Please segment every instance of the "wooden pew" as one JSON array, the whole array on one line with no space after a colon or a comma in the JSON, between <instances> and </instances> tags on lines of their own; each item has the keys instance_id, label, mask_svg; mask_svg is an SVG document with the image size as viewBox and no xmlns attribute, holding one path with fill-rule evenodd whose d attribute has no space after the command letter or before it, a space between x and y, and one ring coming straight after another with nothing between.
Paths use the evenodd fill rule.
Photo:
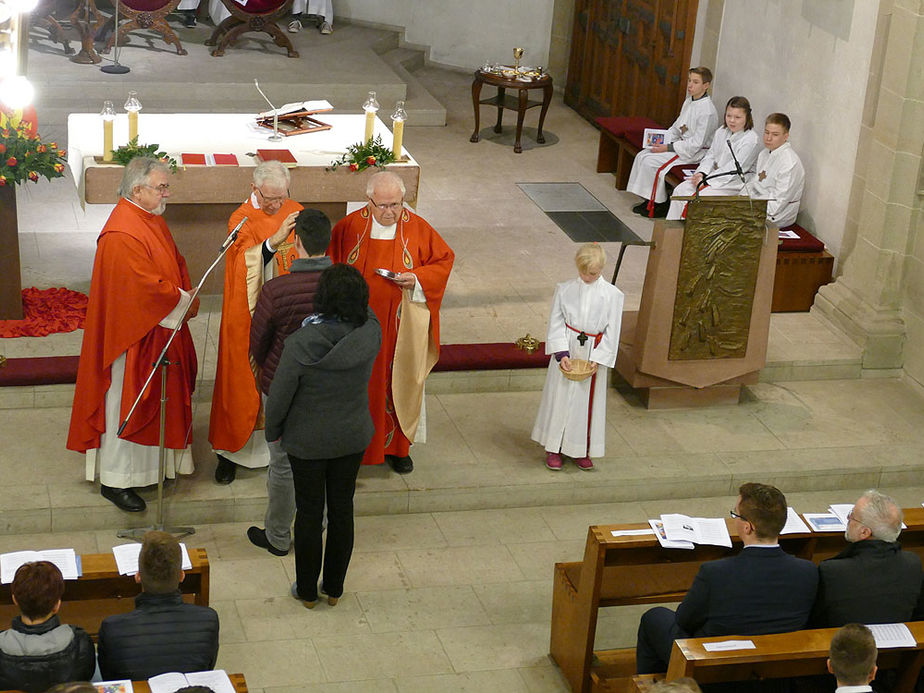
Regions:
<instances>
[{"instance_id":1,"label":"wooden pew","mask_svg":"<svg viewBox=\"0 0 924 693\"><path fill-rule=\"evenodd\" d=\"M228 675L236 693L248 693L248 690L244 674L238 673ZM132 685L134 693L150 693L150 687L147 681L133 681ZM0 691L0 693L22 693L17 691Z\"/></svg>"},{"instance_id":2,"label":"wooden pew","mask_svg":"<svg viewBox=\"0 0 924 693\"><path fill-rule=\"evenodd\" d=\"M838 629L828 628L768 635L740 637L735 636L683 639L674 642L665 679L669 681L685 676L693 678L700 684L821 675L827 674L826 662L832 638ZM895 691L912 691L924 661L924 622L911 622L906 624L917 642L917 647L883 649L879 651L877 664L881 670L896 669L898 674ZM727 640L732 638L752 640L757 649L716 652L707 652L704 647L705 643Z\"/></svg>"},{"instance_id":3,"label":"wooden pew","mask_svg":"<svg viewBox=\"0 0 924 693\"><path fill-rule=\"evenodd\" d=\"M80 555L83 575L75 581L65 581L65 590L59 615L62 623L81 626L96 640L102 619L109 615L128 612L134 609L134 599L141 591L141 585L135 582L134 576L125 576L118 573L114 556L110 553ZM180 590L185 601L204 606L209 604L209 566L206 549L190 549L188 551L193 568L186 571ZM12 600L10 584L0 585L0 628L6 628L19 611Z\"/></svg>"},{"instance_id":4,"label":"wooden pew","mask_svg":"<svg viewBox=\"0 0 924 693\"><path fill-rule=\"evenodd\" d=\"M648 528L647 523L590 526L583 561L556 564L554 572L550 653L575 692L585 693L592 690L627 690L635 671L634 648L600 651L593 650L599 608L637 604L652 604L681 601L702 563L737 553L743 547L729 518L728 525L734 547L698 546L691 550L661 548L654 535L613 537L611 531ZM838 553L845 547L842 533L801 533L780 536L781 547L789 553L817 563ZM904 549L916 552L924 558L924 507L905 509L905 522L908 528L902 532L901 542ZM624 687L610 688L606 682L615 678L624 679Z\"/></svg>"}]
</instances>

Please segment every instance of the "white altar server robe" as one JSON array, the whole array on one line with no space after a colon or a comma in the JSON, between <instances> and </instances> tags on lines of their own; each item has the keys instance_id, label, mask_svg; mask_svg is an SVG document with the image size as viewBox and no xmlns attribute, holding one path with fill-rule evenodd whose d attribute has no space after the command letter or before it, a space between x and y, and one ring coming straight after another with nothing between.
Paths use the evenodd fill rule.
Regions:
<instances>
[{"instance_id":1,"label":"white altar server robe","mask_svg":"<svg viewBox=\"0 0 924 693\"><path fill-rule=\"evenodd\" d=\"M753 129L733 133L725 127L721 127L716 132L711 146L694 173L702 173L708 177L707 186L700 190L700 195L731 196L742 194L744 184L736 172L735 161L729 148L727 142L731 142L734 153L746 177L753 171L760 147L760 138ZM672 200L666 219L681 219L687 202ZM675 188L672 197L695 195L696 187L688 180L683 182ZM732 175L716 176L716 174L732 172Z\"/></svg>"},{"instance_id":2,"label":"white altar server robe","mask_svg":"<svg viewBox=\"0 0 924 693\"><path fill-rule=\"evenodd\" d=\"M549 452L561 453L574 458L603 456L605 449L605 413L609 369L613 367L617 358L624 294L601 277L589 285L579 278L559 284L556 289L551 312L545 350L548 355L568 350L571 357L589 360L598 364L594 376L579 382L566 379L559 370L559 363L552 355L539 409L531 437ZM589 334L603 334L597 346L593 337L588 337L583 346L579 342L579 331Z\"/></svg>"},{"instance_id":3,"label":"white altar server robe","mask_svg":"<svg viewBox=\"0 0 924 693\"><path fill-rule=\"evenodd\" d=\"M761 199L768 199L767 210L767 219L779 227L791 226L796 221L804 186L805 174L801 160L788 141L773 151L765 149L759 153L754 173L748 176L748 190L753 197Z\"/></svg>"},{"instance_id":4,"label":"white altar server robe","mask_svg":"<svg viewBox=\"0 0 924 693\"><path fill-rule=\"evenodd\" d=\"M702 159L711 142L718 123L718 115L710 96L707 94L695 101L689 96L685 99L680 114L668 131L667 142L673 145L673 151L655 153L647 149L640 151L635 157L626 190L646 199L652 199L652 190L655 189L654 202L664 202L667 197L664 181L664 176L668 169L676 165L694 163ZM668 164L659 176L658 171L665 163Z\"/></svg>"}]
</instances>

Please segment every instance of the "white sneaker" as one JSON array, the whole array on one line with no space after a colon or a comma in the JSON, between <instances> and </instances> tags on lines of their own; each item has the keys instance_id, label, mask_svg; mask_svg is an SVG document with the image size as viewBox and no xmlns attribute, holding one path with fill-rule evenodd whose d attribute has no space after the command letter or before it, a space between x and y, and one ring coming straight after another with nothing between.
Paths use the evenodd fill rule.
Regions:
<instances>
[{"instance_id":1,"label":"white sneaker","mask_svg":"<svg viewBox=\"0 0 924 693\"><path fill-rule=\"evenodd\" d=\"M325 20L320 26L320 33L323 35L328 35L332 33L332 26Z\"/></svg>"},{"instance_id":2,"label":"white sneaker","mask_svg":"<svg viewBox=\"0 0 924 693\"><path fill-rule=\"evenodd\" d=\"M297 33L301 30L302 26L301 22L297 19L293 19L288 25L288 33Z\"/></svg>"}]
</instances>

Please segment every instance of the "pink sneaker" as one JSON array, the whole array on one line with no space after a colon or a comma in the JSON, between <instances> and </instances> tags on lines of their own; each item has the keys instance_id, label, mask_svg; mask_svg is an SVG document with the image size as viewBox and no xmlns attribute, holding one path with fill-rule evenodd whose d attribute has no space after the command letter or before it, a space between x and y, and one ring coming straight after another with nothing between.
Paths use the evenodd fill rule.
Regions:
<instances>
[{"instance_id":1,"label":"pink sneaker","mask_svg":"<svg viewBox=\"0 0 924 693\"><path fill-rule=\"evenodd\" d=\"M594 466L590 458L586 457L573 459L578 468L585 471L592 470Z\"/></svg>"},{"instance_id":2,"label":"pink sneaker","mask_svg":"<svg viewBox=\"0 0 924 693\"><path fill-rule=\"evenodd\" d=\"M547 452L546 463L547 468L554 471L561 471L563 467L563 461L561 456L559 453L555 453Z\"/></svg>"}]
</instances>

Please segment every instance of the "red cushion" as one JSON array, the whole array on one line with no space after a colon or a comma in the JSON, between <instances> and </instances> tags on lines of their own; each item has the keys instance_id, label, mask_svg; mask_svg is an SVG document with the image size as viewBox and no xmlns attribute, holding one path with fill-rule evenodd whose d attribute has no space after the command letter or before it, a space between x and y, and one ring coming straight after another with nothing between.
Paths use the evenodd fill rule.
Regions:
<instances>
[{"instance_id":1,"label":"red cushion","mask_svg":"<svg viewBox=\"0 0 924 693\"><path fill-rule=\"evenodd\" d=\"M247 5L243 8L246 13L251 14L265 14L273 12L277 10L285 4L285 0L248 0Z\"/></svg>"},{"instance_id":2,"label":"red cushion","mask_svg":"<svg viewBox=\"0 0 924 693\"><path fill-rule=\"evenodd\" d=\"M14 358L8 359L5 366L0 369L0 387L63 384L76 383L79 356L58 356L56 357Z\"/></svg>"},{"instance_id":3,"label":"red cushion","mask_svg":"<svg viewBox=\"0 0 924 693\"><path fill-rule=\"evenodd\" d=\"M123 4L133 10L140 12L155 12L162 9L168 4L170 0L121 0Z\"/></svg>"},{"instance_id":4,"label":"red cushion","mask_svg":"<svg viewBox=\"0 0 924 693\"><path fill-rule=\"evenodd\" d=\"M532 368L543 368L548 366L550 357L544 353L544 343L540 342L538 350L530 354L509 343L485 343L441 345L439 359L433 371L488 370Z\"/></svg>"},{"instance_id":5,"label":"red cushion","mask_svg":"<svg viewBox=\"0 0 924 693\"><path fill-rule=\"evenodd\" d=\"M690 163L688 164L683 164L674 166L668 171L668 175L672 175L678 178L682 181L685 180L684 171L694 171L698 167L698 163Z\"/></svg>"},{"instance_id":6,"label":"red cushion","mask_svg":"<svg viewBox=\"0 0 924 693\"><path fill-rule=\"evenodd\" d=\"M640 116L609 116L595 118L596 125L617 137L625 137L628 130L637 130L642 133L646 128L664 129L661 125L649 118Z\"/></svg>"},{"instance_id":7,"label":"red cushion","mask_svg":"<svg viewBox=\"0 0 924 693\"><path fill-rule=\"evenodd\" d=\"M799 235L799 239L781 239L778 250L788 252L820 252L824 250L824 243L815 237L806 230L797 224L781 228L780 230L787 230L795 232Z\"/></svg>"}]
</instances>

